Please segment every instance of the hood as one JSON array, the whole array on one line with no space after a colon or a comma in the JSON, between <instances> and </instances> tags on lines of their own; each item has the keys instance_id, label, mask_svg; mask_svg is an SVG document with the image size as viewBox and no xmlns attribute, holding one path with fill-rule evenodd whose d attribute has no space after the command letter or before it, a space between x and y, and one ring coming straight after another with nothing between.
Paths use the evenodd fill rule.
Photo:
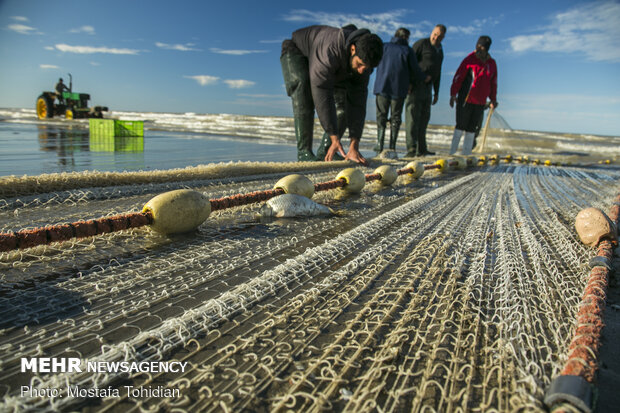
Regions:
<instances>
[{"instance_id":1,"label":"hood","mask_svg":"<svg viewBox=\"0 0 620 413\"><path fill-rule=\"evenodd\" d=\"M343 27L342 29L345 31L346 45L347 51L351 45L354 44L356 39L361 36L371 32L367 29L357 29L356 25L351 24Z\"/></svg>"}]
</instances>

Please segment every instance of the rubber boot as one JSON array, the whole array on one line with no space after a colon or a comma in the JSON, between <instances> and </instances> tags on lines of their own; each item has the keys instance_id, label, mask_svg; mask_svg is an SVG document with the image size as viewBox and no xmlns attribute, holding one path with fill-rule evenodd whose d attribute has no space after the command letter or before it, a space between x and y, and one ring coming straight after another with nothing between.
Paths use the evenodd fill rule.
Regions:
<instances>
[{"instance_id":1,"label":"rubber boot","mask_svg":"<svg viewBox=\"0 0 620 413\"><path fill-rule=\"evenodd\" d=\"M464 155L470 155L472 152L474 139L475 137L475 132L466 132L465 135L462 153Z\"/></svg>"},{"instance_id":2,"label":"rubber boot","mask_svg":"<svg viewBox=\"0 0 620 413\"><path fill-rule=\"evenodd\" d=\"M390 134L389 149L394 150L395 150L396 143L398 136L400 125L392 125L391 127Z\"/></svg>"},{"instance_id":3,"label":"rubber boot","mask_svg":"<svg viewBox=\"0 0 620 413\"><path fill-rule=\"evenodd\" d=\"M292 100L295 131L298 153L297 155L298 161L314 161L318 158L312 153L312 145L314 125L314 104L311 93L308 62L307 58L300 53L294 52L283 53L280 59L283 76L287 94Z\"/></svg>"},{"instance_id":4,"label":"rubber boot","mask_svg":"<svg viewBox=\"0 0 620 413\"><path fill-rule=\"evenodd\" d=\"M463 135L464 131L455 128L452 140L451 147L449 154L451 155L455 154L458 149L458 148L462 134Z\"/></svg>"},{"instance_id":5,"label":"rubber boot","mask_svg":"<svg viewBox=\"0 0 620 413\"><path fill-rule=\"evenodd\" d=\"M312 151L312 146L314 123L314 118L313 113L309 115L295 117L295 132L297 143L297 161L315 161L318 159Z\"/></svg>"},{"instance_id":6,"label":"rubber boot","mask_svg":"<svg viewBox=\"0 0 620 413\"><path fill-rule=\"evenodd\" d=\"M378 127L377 130L377 143L375 147L373 149L375 152L380 153L383 151L384 143L385 132L385 128L382 128Z\"/></svg>"}]
</instances>

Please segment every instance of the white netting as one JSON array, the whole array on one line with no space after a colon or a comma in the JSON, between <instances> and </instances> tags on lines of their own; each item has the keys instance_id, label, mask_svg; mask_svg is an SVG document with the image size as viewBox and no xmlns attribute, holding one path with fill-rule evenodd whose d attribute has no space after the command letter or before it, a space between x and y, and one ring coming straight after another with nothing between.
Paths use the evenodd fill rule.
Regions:
<instances>
[{"instance_id":1,"label":"white netting","mask_svg":"<svg viewBox=\"0 0 620 413\"><path fill-rule=\"evenodd\" d=\"M573 229L574 216L584 207L593 206L606 210L617 193L618 170L500 165L464 176L427 174L419 181L409 182L402 176L391 189L369 184L358 197L335 196L339 191L318 192L314 198L341 212L335 217L259 223L253 216L260 204L216 212L194 234L166 238L142 229L0 254L0 331L2 408L17 411L31 407L75 409L85 406L123 411L179 408L187 411L212 410L477 411L543 410L542 395L563 365L592 252L580 243ZM104 189L78 189L36 197L20 204L9 198L0 210L4 231L136 210L153 195L150 189L137 185ZM20 374L20 357L44 356L109 361L188 361L185 373L117 374L108 373ZM79 385L85 388L120 388L128 384L181 389L181 397L134 397L121 391L121 397L94 401L72 398L20 397L21 384L43 389ZM246 179L185 183L212 198L270 188L271 180ZM310 174L313 183L334 179L334 171Z\"/></svg>"}]
</instances>

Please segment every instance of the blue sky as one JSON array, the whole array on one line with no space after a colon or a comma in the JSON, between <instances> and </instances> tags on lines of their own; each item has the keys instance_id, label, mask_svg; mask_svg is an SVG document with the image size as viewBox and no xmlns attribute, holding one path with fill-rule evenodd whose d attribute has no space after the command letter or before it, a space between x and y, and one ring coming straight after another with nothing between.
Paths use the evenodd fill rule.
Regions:
<instances>
[{"instance_id":1,"label":"blue sky","mask_svg":"<svg viewBox=\"0 0 620 413\"><path fill-rule=\"evenodd\" d=\"M0 0L0 107L34 107L36 98L42 90L52 90L57 79L72 74L74 91L91 93L91 104L105 105L114 110L169 112L222 113L285 116L292 115L290 99L285 94L279 61L281 41L298 28L313 24L343 25L349 23L369 28L387 42L399 26L411 29L413 41L428 36L436 23L446 24L448 31L443 43L445 54L439 102L433 108L431 123L454 125L454 112L449 107L449 86L460 61L472 50L479 35L487 34L494 40L490 51L499 67L498 112L515 129L601 134L620 136L620 1L531 0L482 2L464 0L437 2L389 1L232 1L110 0L102 1ZM374 96L369 94L368 118L374 120Z\"/></svg>"}]
</instances>

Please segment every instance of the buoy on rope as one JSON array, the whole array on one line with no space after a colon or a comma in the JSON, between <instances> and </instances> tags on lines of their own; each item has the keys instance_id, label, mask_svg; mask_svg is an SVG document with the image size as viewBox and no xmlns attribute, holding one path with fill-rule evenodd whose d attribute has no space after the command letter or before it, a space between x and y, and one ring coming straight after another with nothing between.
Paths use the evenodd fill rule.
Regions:
<instances>
[{"instance_id":1,"label":"buoy on rope","mask_svg":"<svg viewBox=\"0 0 620 413\"><path fill-rule=\"evenodd\" d=\"M193 190L185 189L181 189L164 193L156 196L145 204L142 211L150 213L153 219L151 226L152 229L163 234L172 234L188 232L194 230L206 220L211 212L211 207L210 200L201 193Z\"/></svg>"},{"instance_id":2,"label":"buoy on rope","mask_svg":"<svg viewBox=\"0 0 620 413\"><path fill-rule=\"evenodd\" d=\"M457 169L458 163L457 158L449 158L446 163L447 169L447 171L453 171Z\"/></svg>"},{"instance_id":3,"label":"buoy on rope","mask_svg":"<svg viewBox=\"0 0 620 413\"><path fill-rule=\"evenodd\" d=\"M413 172L407 174L413 179L417 179L422 176L425 170L424 165L422 162L416 161L411 161L406 165L404 169L411 169L412 171Z\"/></svg>"},{"instance_id":4,"label":"buoy on rope","mask_svg":"<svg viewBox=\"0 0 620 413\"><path fill-rule=\"evenodd\" d=\"M456 157L455 160L457 164L455 169L462 170L466 169L467 165L467 161L465 158L461 157Z\"/></svg>"},{"instance_id":5,"label":"buoy on rope","mask_svg":"<svg viewBox=\"0 0 620 413\"><path fill-rule=\"evenodd\" d=\"M374 173L381 176L380 182L384 185L388 186L395 182L398 177L396 170L392 166L388 165L382 165L375 169Z\"/></svg>"},{"instance_id":6,"label":"buoy on rope","mask_svg":"<svg viewBox=\"0 0 620 413\"><path fill-rule=\"evenodd\" d=\"M438 167L439 172L442 173L443 173L448 170L448 163L447 161L443 159L440 159L435 162L435 165L439 166Z\"/></svg>"},{"instance_id":7,"label":"buoy on rope","mask_svg":"<svg viewBox=\"0 0 620 413\"><path fill-rule=\"evenodd\" d=\"M365 176L363 172L357 169L353 168L347 168L342 171L337 175L336 180L340 180L341 179L345 181L345 186L341 190L351 193L360 193L364 186L366 181Z\"/></svg>"},{"instance_id":8,"label":"buoy on rope","mask_svg":"<svg viewBox=\"0 0 620 413\"><path fill-rule=\"evenodd\" d=\"M506 155L503 159L505 162L506 163L511 163L513 159L512 156L513 155L508 154L510 155Z\"/></svg>"},{"instance_id":9,"label":"buoy on rope","mask_svg":"<svg viewBox=\"0 0 620 413\"><path fill-rule=\"evenodd\" d=\"M315 191L314 185L310 179L303 175L297 174L292 174L282 178L274 185L273 189L280 189L284 190L288 194L295 194L304 196L311 199Z\"/></svg>"},{"instance_id":10,"label":"buoy on rope","mask_svg":"<svg viewBox=\"0 0 620 413\"><path fill-rule=\"evenodd\" d=\"M582 210L578 213L575 222L575 227L582 242L587 245L594 246L598 245L601 239L608 238L615 241L617 238L617 229L615 225L603 211L597 208L591 207Z\"/></svg>"},{"instance_id":11,"label":"buoy on rope","mask_svg":"<svg viewBox=\"0 0 620 413\"><path fill-rule=\"evenodd\" d=\"M479 166L483 166L487 164L488 160L488 158L487 157L483 155L478 158L478 164Z\"/></svg>"}]
</instances>

